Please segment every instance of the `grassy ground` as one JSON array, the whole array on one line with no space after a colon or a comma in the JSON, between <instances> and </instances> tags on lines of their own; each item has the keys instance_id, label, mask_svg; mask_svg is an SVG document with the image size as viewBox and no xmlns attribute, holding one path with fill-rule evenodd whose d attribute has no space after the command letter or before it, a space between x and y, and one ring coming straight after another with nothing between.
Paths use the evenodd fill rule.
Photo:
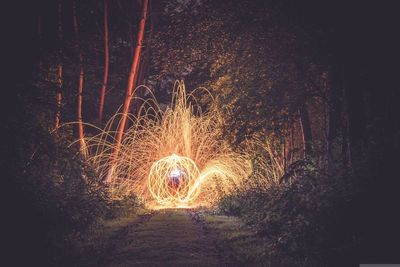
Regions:
<instances>
[{"instance_id":1,"label":"grassy ground","mask_svg":"<svg viewBox=\"0 0 400 267\"><path fill-rule=\"evenodd\" d=\"M103 227L92 233L88 243L93 245L90 250L84 252L85 258L77 265L88 266L234 266L251 265L264 266L256 260L262 251L262 242L255 237L255 233L241 223L239 219L233 217L212 215L194 210L172 209L155 211L141 210L103 222Z\"/></svg>"},{"instance_id":2,"label":"grassy ground","mask_svg":"<svg viewBox=\"0 0 400 267\"><path fill-rule=\"evenodd\" d=\"M205 226L211 231L217 234L217 246L224 256L225 258L230 259L231 263L236 266L268 266L268 263L260 260L265 253L265 244L261 238L256 235L255 231L243 224L237 217L229 216L221 216L206 214L199 217L204 221Z\"/></svg>"},{"instance_id":3,"label":"grassy ground","mask_svg":"<svg viewBox=\"0 0 400 267\"><path fill-rule=\"evenodd\" d=\"M224 260L216 246L215 235L207 230L186 210L161 210L157 211L147 212L143 211L138 214L111 220L104 223L104 229L97 233L92 239L92 243L103 244L98 250L103 252L98 255L95 260L83 262L82 265L114 266L219 266Z\"/></svg>"},{"instance_id":4,"label":"grassy ground","mask_svg":"<svg viewBox=\"0 0 400 267\"><path fill-rule=\"evenodd\" d=\"M81 256L76 265L81 266L104 266L109 256L115 249L119 242L124 240L127 231L133 227L145 222L152 215L149 211L142 209L127 213L105 221L99 222L98 226L87 233L86 236L82 237L81 252Z\"/></svg>"}]
</instances>

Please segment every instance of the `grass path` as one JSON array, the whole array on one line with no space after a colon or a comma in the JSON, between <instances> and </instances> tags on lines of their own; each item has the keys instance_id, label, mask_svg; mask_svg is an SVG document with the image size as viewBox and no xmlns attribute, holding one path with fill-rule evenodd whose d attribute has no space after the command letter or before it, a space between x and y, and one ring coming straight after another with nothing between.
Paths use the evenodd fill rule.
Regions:
<instances>
[{"instance_id":1,"label":"grass path","mask_svg":"<svg viewBox=\"0 0 400 267\"><path fill-rule=\"evenodd\" d=\"M198 218L197 213L186 210L161 210L150 214L138 217L135 222L128 225L118 232L111 241L113 249L110 252L106 260L106 266L226 266L227 263L217 245L217 235L205 226Z\"/></svg>"}]
</instances>

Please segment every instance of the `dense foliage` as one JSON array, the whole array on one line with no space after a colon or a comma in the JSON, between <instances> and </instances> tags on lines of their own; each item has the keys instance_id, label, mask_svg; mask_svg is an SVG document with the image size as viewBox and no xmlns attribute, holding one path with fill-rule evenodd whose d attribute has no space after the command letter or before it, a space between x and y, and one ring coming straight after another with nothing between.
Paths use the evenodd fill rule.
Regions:
<instances>
[{"instance_id":1,"label":"dense foliage","mask_svg":"<svg viewBox=\"0 0 400 267\"><path fill-rule=\"evenodd\" d=\"M219 209L223 214L239 216L249 225L255 228L258 236L264 240L264 252L255 260L268 262L272 266L313 266L345 264L353 260L350 255L354 256L354 252L360 241L353 224L355 217L351 212L355 211L350 203L354 200L356 194L349 176L331 177L309 174L290 184L274 186L266 190L260 190L254 189L241 192L235 195L228 196L220 202ZM342 259L343 255L347 255L346 261Z\"/></svg>"},{"instance_id":2,"label":"dense foliage","mask_svg":"<svg viewBox=\"0 0 400 267\"><path fill-rule=\"evenodd\" d=\"M36 259L41 260L46 259L45 264L60 265L61 263L66 265L77 256L78 250L76 241L80 240L83 233L96 226L97 221L109 213L109 202L105 188L97 182L95 174L82 160L74 147L70 147L71 140L64 136L70 136L70 129L57 135L51 134L46 126L49 118L44 111L49 111L44 107L40 105L40 96L38 88L27 87L30 89L20 89L20 93L24 95L17 100L20 107L17 119L13 121L8 130L14 132L17 144L15 157L16 161L8 163L16 168L16 177L12 184L11 189L21 206L15 219L20 219L24 225L20 235L27 241L21 248L28 246L33 263ZM32 244L29 237L33 235L37 236ZM28 103L28 99L36 101ZM17 188L14 193L13 187ZM17 235L14 239L19 240Z\"/></svg>"},{"instance_id":3,"label":"dense foliage","mask_svg":"<svg viewBox=\"0 0 400 267\"><path fill-rule=\"evenodd\" d=\"M257 236L265 241L265 250L258 260L268 261L271 266L300 266L343 265L350 262L382 262L396 259L397 247L390 244L398 241L398 222L395 217L398 209L398 182L396 183L400 134L399 107L392 80L386 76L398 77L387 69L391 42L382 34L397 32L386 24L380 9L364 1L345 2L335 1L255 1L168 0L151 2L142 58L140 83L146 84L164 104L168 104L173 82L183 78L188 88L204 87L210 90L223 117L223 137L239 151L249 138L256 138L272 151L267 153L261 152L253 159L254 176L274 183L254 183L221 200L218 206L220 213L237 216L257 230ZM127 213L140 202L133 196L121 202L110 202L103 184L99 183L93 170L83 162L75 145L70 145L76 135L74 125L63 126L57 134L52 132L56 111L57 65L63 63L63 103L60 110L62 123L75 121L79 61L76 41L72 29L71 1L61 0L64 40L59 44L57 32L57 2L43 0L32 9L18 7L20 25L9 38L17 40L11 60L12 85L17 95L15 99L4 97L12 103L11 116L5 115L4 164L16 178L12 179L5 173L7 197L5 203L11 207L10 217L4 219L13 225L9 246L29 252L27 258L55 265L72 265L82 252L80 247L85 235L95 228L102 219ZM140 1L110 1L110 71L105 104L105 117L110 118L122 102L140 11ZM78 1L79 40L84 60L83 120L101 126L96 117L102 77L102 4L98 1ZM280 179L269 177L275 160L282 166ZM205 109L214 109L208 94L198 96ZM42 34L37 33L36 15L42 19ZM85 135L92 135L91 128L85 127ZM7 142L16 139L15 145Z\"/></svg>"},{"instance_id":4,"label":"dense foliage","mask_svg":"<svg viewBox=\"0 0 400 267\"><path fill-rule=\"evenodd\" d=\"M9 162L10 166L16 166L16 180L10 182L13 195L17 200L16 204L18 208L15 220L22 225L19 234L12 237L16 242L20 242L19 247L20 251L28 250L27 258L14 259L16 263L29 261L33 264L39 264L43 266L62 266L81 265L83 259L96 259L98 253L104 253L101 243L91 243L91 237L93 233L102 229L102 221L107 219L124 216L135 211L140 204L138 199L134 196L117 201L112 201L108 194L106 186L97 179L97 174L85 163L71 137L71 127L66 126L57 134L52 133L46 128L49 118L45 111L49 111L47 107L41 106L42 96L36 87L26 89L20 89L20 93L24 93L24 98L19 97L18 102L22 108L18 111L18 119L11 124L9 130L15 131L18 144L16 148L16 162ZM15 130L17 126L30 131ZM29 104L26 99L36 100Z\"/></svg>"},{"instance_id":5,"label":"dense foliage","mask_svg":"<svg viewBox=\"0 0 400 267\"><path fill-rule=\"evenodd\" d=\"M348 264L393 256L393 249L380 250L376 244L395 239L383 225L387 223L394 234L394 219L380 209L380 205L394 207L393 180L383 178L383 172L392 177L393 167L390 163L399 147L397 126L384 125L384 121L396 120L387 95L379 91L382 86L391 86L377 66L384 65L372 51L383 51L371 37L378 29L370 17L382 11L365 3L353 4L284 1L231 1L227 4L215 1L171 1L159 16L161 22L152 44L152 65L149 81L156 85L155 90L166 90L171 82L178 78L185 80L189 87L203 86L212 91L219 108L223 110L225 124L222 130L227 140L238 147L247 139L257 137L273 149L273 157L283 164L285 170L280 182L269 187L253 185L221 200L219 208L223 214L239 216L257 229L260 237L265 238L265 254L261 258L272 265L297 266ZM264 173L264 179L271 181L269 166L259 165L256 157L253 166L256 174ZM205 96L200 102L206 106L211 102ZM259 153L258 157L269 157L272 155ZM388 26L382 23L382 29L387 30ZM372 214L380 214L375 218L371 218ZM383 111L386 106L392 111ZM273 159L266 161L274 165ZM381 215L385 223L379 220ZM372 234L375 230L381 234Z\"/></svg>"}]
</instances>

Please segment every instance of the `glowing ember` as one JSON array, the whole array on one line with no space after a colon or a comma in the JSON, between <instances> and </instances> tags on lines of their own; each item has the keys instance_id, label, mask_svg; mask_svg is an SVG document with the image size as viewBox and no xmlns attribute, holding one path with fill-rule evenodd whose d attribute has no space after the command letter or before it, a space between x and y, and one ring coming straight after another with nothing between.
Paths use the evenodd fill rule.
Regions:
<instances>
[{"instance_id":1,"label":"glowing ember","mask_svg":"<svg viewBox=\"0 0 400 267\"><path fill-rule=\"evenodd\" d=\"M172 105L162 112L155 99L145 100L137 117L130 115L131 126L124 135L118 156L115 162L111 160L114 149L116 132L111 130L119 124L119 112L108 122L101 134L85 139L88 146L89 155L88 160L101 175L101 179L108 177L110 190L116 199L133 193L144 199L149 206L177 207L191 207L201 205L210 205L223 195L232 191L251 173L251 166L246 153L240 154L234 152L223 140L220 133L218 124L221 120L218 110L214 107L213 112L203 113L200 108L194 106L188 101L197 102L193 95L187 95L183 82L177 82L173 92Z\"/></svg>"}]
</instances>

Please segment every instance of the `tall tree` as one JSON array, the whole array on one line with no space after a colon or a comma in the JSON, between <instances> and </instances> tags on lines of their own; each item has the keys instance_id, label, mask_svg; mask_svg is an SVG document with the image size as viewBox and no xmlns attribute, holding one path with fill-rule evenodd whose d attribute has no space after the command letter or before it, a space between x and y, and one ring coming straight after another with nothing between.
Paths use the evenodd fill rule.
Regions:
<instances>
[{"instance_id":1,"label":"tall tree","mask_svg":"<svg viewBox=\"0 0 400 267\"><path fill-rule=\"evenodd\" d=\"M344 97L340 94L344 91L340 88L342 85L342 77L341 73L337 64L333 63L332 80L332 84L329 89L329 98L328 100L329 114L327 142L327 150L328 168L330 171L334 167L333 163L337 162L337 156L334 152L334 148L338 140L337 139L340 135L340 131L343 131L343 127L341 127L342 104L341 100ZM344 140L341 141L344 142Z\"/></svg>"},{"instance_id":2,"label":"tall tree","mask_svg":"<svg viewBox=\"0 0 400 267\"><path fill-rule=\"evenodd\" d=\"M346 84L344 83L345 79L346 78L343 78L342 91L341 93L343 98L342 103L341 117L342 139L342 146L341 150L342 158L342 162L345 169L351 169L350 147L349 134L349 112L347 97L346 92L346 88L345 90Z\"/></svg>"},{"instance_id":3,"label":"tall tree","mask_svg":"<svg viewBox=\"0 0 400 267\"><path fill-rule=\"evenodd\" d=\"M38 37L41 41L42 35L42 16L39 14L37 17L37 31Z\"/></svg>"},{"instance_id":4,"label":"tall tree","mask_svg":"<svg viewBox=\"0 0 400 267\"><path fill-rule=\"evenodd\" d=\"M151 52L150 47L151 49L151 42L153 34L154 26L154 14L151 14L152 7L152 3L149 3L148 11L150 14L148 18L150 25L150 27L148 35L146 39L145 50L142 54L141 59L139 65L138 77L136 80L135 87L137 87L143 84L144 78L147 74L149 69L150 54ZM145 93L145 88L142 87L137 89L136 94L139 98L132 105L131 109L133 113L133 114L137 114L143 102L141 98L143 98ZM128 122L127 125L128 127Z\"/></svg>"},{"instance_id":5,"label":"tall tree","mask_svg":"<svg viewBox=\"0 0 400 267\"><path fill-rule=\"evenodd\" d=\"M299 109L300 121L301 125L303 138L304 152L304 156L307 157L312 156L313 152L312 145L312 140L313 142L312 135L311 124L309 114L305 103L301 103Z\"/></svg>"},{"instance_id":6,"label":"tall tree","mask_svg":"<svg viewBox=\"0 0 400 267\"><path fill-rule=\"evenodd\" d=\"M145 76L148 71L149 66L150 54L151 43L153 34L154 26L154 15L152 14L149 16L150 28L149 33L146 42L146 47L144 55L141 61L139 74L138 77L137 81L136 86L138 86L142 84ZM150 9L150 13L152 13L152 6L151 4L149 8Z\"/></svg>"},{"instance_id":7,"label":"tall tree","mask_svg":"<svg viewBox=\"0 0 400 267\"><path fill-rule=\"evenodd\" d=\"M76 45L78 53L79 61L79 78L78 85L77 108L77 114L78 130L78 134L80 149L81 153L84 153L86 148L84 138L84 133L82 119L82 102L83 88L84 76L83 61L83 57L79 41L79 36L78 25L76 5L76 1L74 0L73 3L73 28L76 40Z\"/></svg>"},{"instance_id":8,"label":"tall tree","mask_svg":"<svg viewBox=\"0 0 400 267\"><path fill-rule=\"evenodd\" d=\"M105 182L110 182L111 180L115 160L118 156L126 123L131 100L134 94L134 86L138 78L138 74L140 58L143 40L145 28L146 19L147 19L148 0L143 0L142 7L142 11L136 47L132 62L127 85L125 98L122 111L122 115L121 120L119 124L115 143L116 142L112 156L110 164L111 164L109 174L105 178Z\"/></svg>"},{"instance_id":9,"label":"tall tree","mask_svg":"<svg viewBox=\"0 0 400 267\"><path fill-rule=\"evenodd\" d=\"M103 115L105 96L107 85L108 78L109 62L109 47L108 42L109 44L108 29L108 0L104 0L104 52L105 56L104 61L104 73L100 99L99 112L98 118L100 122L103 120Z\"/></svg>"},{"instance_id":10,"label":"tall tree","mask_svg":"<svg viewBox=\"0 0 400 267\"><path fill-rule=\"evenodd\" d=\"M62 26L62 7L61 0L58 5L58 35L59 47L58 62L59 60L57 67L57 82L58 86L56 94L56 99L57 109L55 121L55 129L58 129L60 125L60 121L61 111L60 111L62 103L62 98L63 74L62 53L62 43L63 39Z\"/></svg>"}]
</instances>

